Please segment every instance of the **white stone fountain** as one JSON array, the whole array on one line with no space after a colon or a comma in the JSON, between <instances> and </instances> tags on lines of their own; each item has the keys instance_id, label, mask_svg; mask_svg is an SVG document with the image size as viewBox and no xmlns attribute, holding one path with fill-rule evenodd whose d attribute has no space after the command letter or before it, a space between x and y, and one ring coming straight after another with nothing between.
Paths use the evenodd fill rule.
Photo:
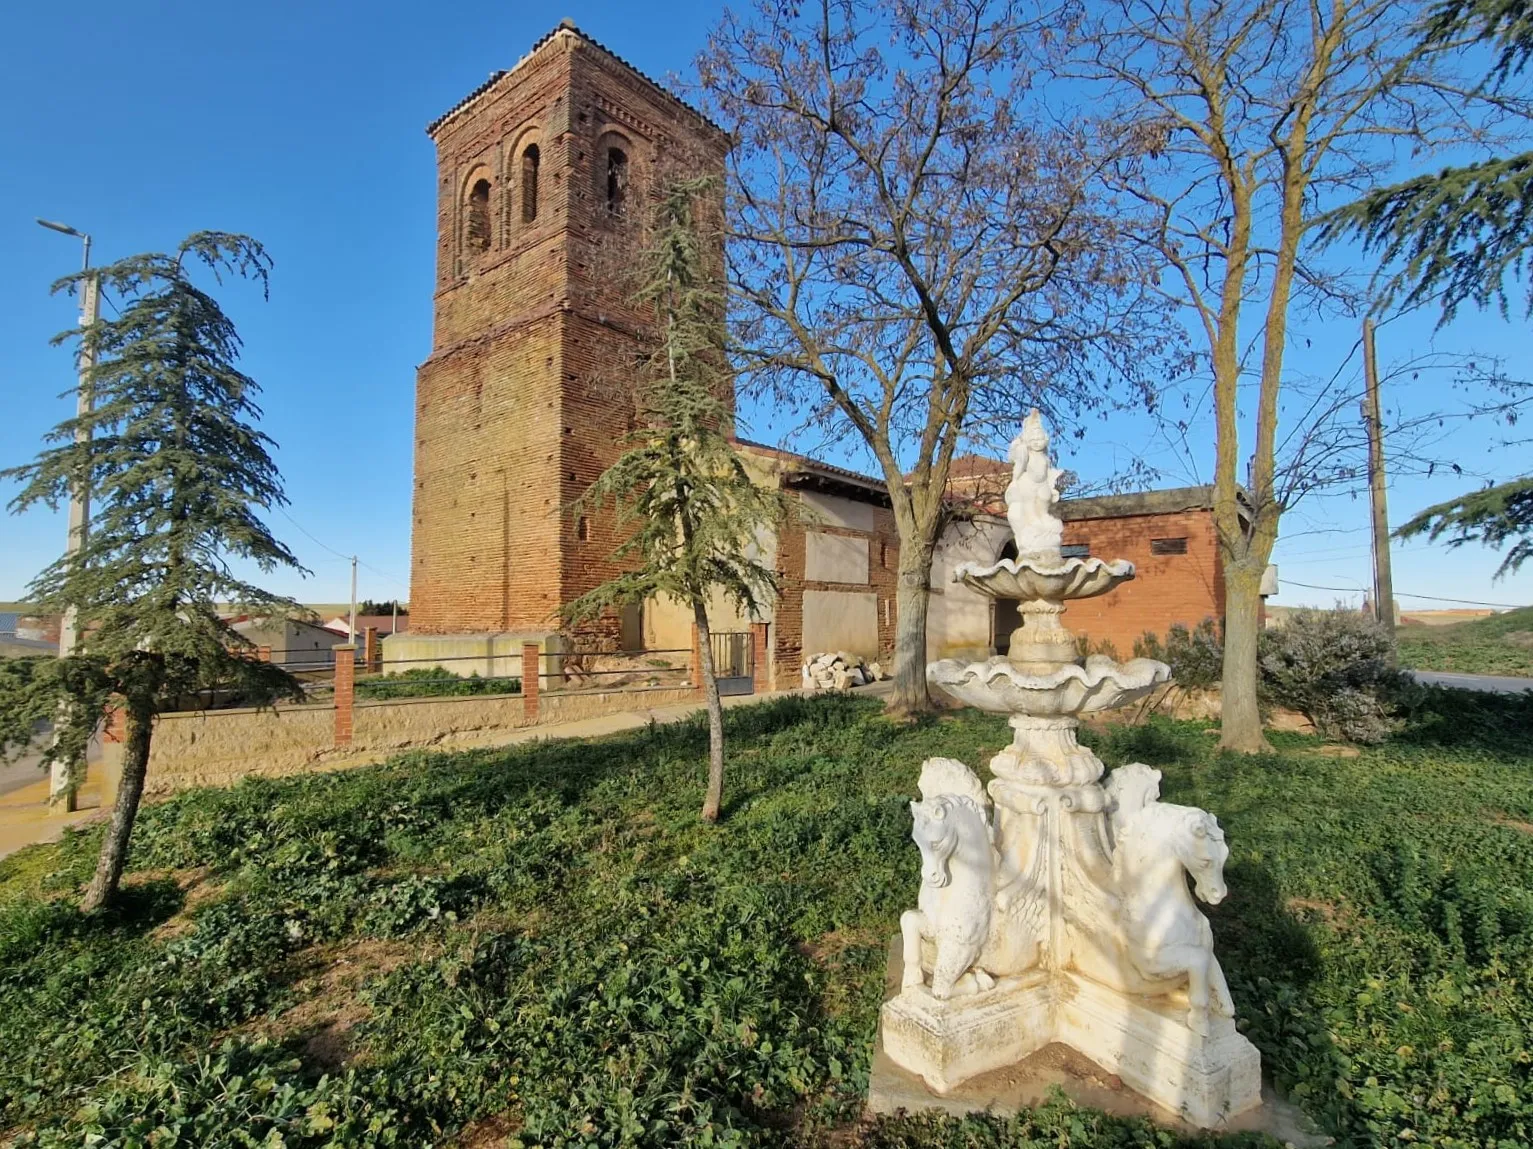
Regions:
<instances>
[{"instance_id":1,"label":"white stone fountain","mask_svg":"<svg viewBox=\"0 0 1533 1149\"><path fill-rule=\"evenodd\" d=\"M1190 873L1198 897L1213 905L1226 895L1222 872L1228 852L1217 820L1205 811L1158 801L1160 773L1139 763L1117 768L1103 785L1101 760L1075 740L1079 715L1123 705L1169 680L1169 667L1153 660L1078 659L1075 641L1060 624L1065 602L1106 593L1135 574L1130 562L1062 557L1056 469L1049 464L1047 435L1035 410L1010 448L1014 476L1004 495L1018 555L989 567L966 564L953 577L988 596L1019 599L1023 623L1013 634L1008 655L975 662L944 660L928 666L928 681L959 701L1009 716L1014 740L991 760L989 791L963 762L938 758L923 763L912 831L922 857L919 908L902 914L903 987L881 1010L881 1041L889 1058L943 1096L980 1074L1013 1065L1053 1041L1071 1046L1144 1097L1198 1127L1215 1128L1260 1103L1260 1054L1235 1028L1229 991L1213 949L1211 928L1187 888Z\"/></svg>"}]
</instances>

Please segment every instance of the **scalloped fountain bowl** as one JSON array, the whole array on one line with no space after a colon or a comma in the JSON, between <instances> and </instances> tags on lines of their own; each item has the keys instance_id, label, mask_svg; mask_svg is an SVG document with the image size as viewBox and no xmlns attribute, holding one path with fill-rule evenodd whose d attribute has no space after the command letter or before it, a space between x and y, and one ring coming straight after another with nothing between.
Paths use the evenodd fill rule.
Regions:
<instances>
[{"instance_id":1,"label":"scalloped fountain bowl","mask_svg":"<svg viewBox=\"0 0 1533 1149\"><path fill-rule=\"evenodd\" d=\"M1134 564L1126 560L1106 560L1094 557L1050 560L1026 555L1015 560L1005 559L986 567L973 562L962 564L954 572L953 579L991 597L1013 599L1059 601L1089 598L1103 594L1135 576Z\"/></svg>"},{"instance_id":2,"label":"scalloped fountain bowl","mask_svg":"<svg viewBox=\"0 0 1533 1149\"><path fill-rule=\"evenodd\" d=\"M1134 701L1170 679L1170 668L1164 663L1139 657L1120 664L1104 656L1090 656L1082 663L1068 663L1045 675L1027 674L1002 655L978 662L950 659L928 664L927 681L960 702L989 712L1038 716L1072 716L1106 710Z\"/></svg>"}]
</instances>

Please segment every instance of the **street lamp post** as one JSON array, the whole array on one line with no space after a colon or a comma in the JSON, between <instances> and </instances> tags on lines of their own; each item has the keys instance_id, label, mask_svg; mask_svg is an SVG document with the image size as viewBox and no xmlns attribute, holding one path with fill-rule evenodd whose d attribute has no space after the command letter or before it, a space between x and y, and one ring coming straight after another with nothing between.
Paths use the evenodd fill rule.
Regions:
<instances>
[{"instance_id":1,"label":"street lamp post","mask_svg":"<svg viewBox=\"0 0 1533 1149\"><path fill-rule=\"evenodd\" d=\"M99 280L90 271L91 236L62 223L38 219L38 224L53 231L80 238L83 246L81 325L87 331L97 323L99 312ZM90 513L89 474L77 476L71 488L68 518L67 555L72 557L82 549L86 540ZM93 412L94 398L91 374L97 360L89 339L83 339L78 362L77 414L79 420L75 432L76 444L89 442L91 432L86 419ZM84 764L71 762L53 762L50 783L50 800L57 811L70 812L77 808L77 773L77 767ZM79 620L77 607L71 603L66 608L60 627L59 657L67 657L73 653L78 641Z\"/></svg>"}]
</instances>

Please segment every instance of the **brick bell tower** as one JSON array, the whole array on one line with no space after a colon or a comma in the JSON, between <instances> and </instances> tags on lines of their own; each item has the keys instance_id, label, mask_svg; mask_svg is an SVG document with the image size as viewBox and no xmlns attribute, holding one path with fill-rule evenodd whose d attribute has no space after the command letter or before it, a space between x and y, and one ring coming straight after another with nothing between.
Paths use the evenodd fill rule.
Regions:
<instances>
[{"instance_id":1,"label":"brick bell tower","mask_svg":"<svg viewBox=\"0 0 1533 1149\"><path fill-rule=\"evenodd\" d=\"M565 510L614 459L631 415L600 378L616 376L640 354L625 291L611 272L636 236L659 170L722 171L727 144L720 129L565 20L508 71L498 72L428 128L438 156L437 265L432 352L418 370L415 419L410 632L392 641L391 658L471 654L502 655L534 636L554 650L559 608L615 573L609 557L619 541L609 511L574 520Z\"/></svg>"}]
</instances>

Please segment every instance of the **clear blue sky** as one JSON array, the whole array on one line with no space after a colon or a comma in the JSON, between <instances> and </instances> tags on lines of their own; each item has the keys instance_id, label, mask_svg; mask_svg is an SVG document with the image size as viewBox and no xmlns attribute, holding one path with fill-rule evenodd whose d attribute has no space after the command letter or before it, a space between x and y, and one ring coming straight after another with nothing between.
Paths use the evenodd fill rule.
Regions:
<instances>
[{"instance_id":1,"label":"clear blue sky","mask_svg":"<svg viewBox=\"0 0 1533 1149\"><path fill-rule=\"evenodd\" d=\"M242 5L166 0L132 5L85 0L66 6L23 5L10 13L0 54L0 149L6 174L0 188L0 466L25 461L72 404L57 395L72 381L72 354L47 339L73 322L75 301L46 293L49 282L77 267L79 242L35 226L40 215L93 233L97 262L170 246L189 231L206 228L248 232L266 243L276 261L270 302L243 286L222 293L246 343L245 367L263 386L264 429L272 435L292 506L272 524L315 575L273 579L272 588L311 601L341 601L348 594L348 565L324 548L362 558L360 594L377 599L407 594L414 370L429 351L434 248L434 154L423 127L566 16L651 75L685 74L722 5L685 0L656 3L568 3L562 9L467 0L452 5L274 0ZM1277 556L1285 578L1338 587L1367 585L1366 513L1362 503L1344 498L1310 505L1295 515ZM1512 603L1533 602L1533 572L1492 584L1495 555L1412 545L1397 552L1396 583L1405 592ZM62 549L63 517L36 510L22 517L0 516L0 599L20 597L28 580ZM1144 423L1126 419L1107 426L1092 452L1065 461L1088 477L1107 473L1126 452L1144 453L1164 469L1167 486L1207 475L1207 457L1188 465L1148 441ZM1528 331L1473 315L1435 338L1427 321L1408 325L1409 339L1511 356ZM1528 469L1528 459L1486 448L1494 434L1488 428L1458 433L1448 449L1478 474L1501 478ZM1429 482L1403 481L1390 492L1396 517L1465 486L1450 476ZM1310 354L1317 370L1352 345L1352 329L1315 327ZM1278 601L1329 603L1335 594L1290 586ZM746 411L757 437L772 437L771 413ZM1432 401L1421 382L1406 405ZM1380 357L1404 356L1403 336Z\"/></svg>"}]
</instances>

